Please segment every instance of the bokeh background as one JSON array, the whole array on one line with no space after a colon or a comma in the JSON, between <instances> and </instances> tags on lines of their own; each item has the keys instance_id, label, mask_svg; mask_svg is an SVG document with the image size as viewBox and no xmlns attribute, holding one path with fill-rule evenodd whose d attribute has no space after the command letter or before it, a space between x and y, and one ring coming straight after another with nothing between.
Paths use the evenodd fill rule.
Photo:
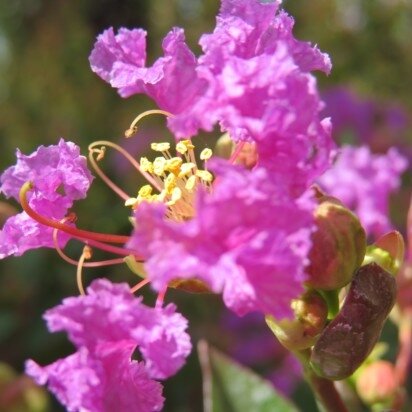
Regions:
<instances>
[{"instance_id":1,"label":"bokeh background","mask_svg":"<svg viewBox=\"0 0 412 412\"><path fill-rule=\"evenodd\" d=\"M139 112L154 107L153 102L140 95L125 100L90 71L88 57L97 35L108 27L144 27L148 32L149 52L148 59L151 63L161 52L161 40L172 26L184 26L188 43L196 53L200 50L197 41L201 34L212 30L219 5L217 0L15 0L0 2L0 170L13 164L16 146L28 154L41 144L55 144L60 136L75 141L86 154L87 145L96 139L122 140L123 132ZM393 144L410 157L412 137L410 122L412 106L412 2L408 0L286 0L283 5L296 19L295 36L315 43L332 57L333 69L331 76L318 75L319 85L331 105L330 112L339 126L334 133L337 141L366 142L377 152L384 152ZM59 259L53 249L27 252L23 258L9 258L0 263L0 412L64 410L44 391L35 389L21 373L27 358L33 358L44 365L71 352L72 348L63 334L48 334L41 316L44 310L59 303L63 297L76 294L75 269ZM259 317L239 321L225 311L217 297L192 295L172 291L168 296L190 320L190 331L194 342L203 338L264 374L293 399L305 411L316 410L307 387L301 383L297 366L272 339ZM125 232L129 229L128 212L116 196L96 178L88 199L75 205L80 225L98 231ZM195 348L188 364L180 373L165 384L166 411L201 411L201 373ZM162 123L148 120L139 139L129 143L128 151L137 156L145 155L149 139L163 140L163 136L170 136ZM104 166L107 173L129 188L138 188L139 181L119 158L108 156ZM393 222L404 232L411 177L405 174L403 188L392 200ZM134 278L123 266L111 269L95 269L86 271L86 283L96 277L107 276L113 280L134 282ZM383 335L390 347L387 357L396 355L396 332L390 324ZM0 216L3 220L17 205L4 202L0 202ZM78 257L79 245L69 244L68 253ZM145 290L145 299L149 304L155 297Z\"/></svg>"}]
</instances>

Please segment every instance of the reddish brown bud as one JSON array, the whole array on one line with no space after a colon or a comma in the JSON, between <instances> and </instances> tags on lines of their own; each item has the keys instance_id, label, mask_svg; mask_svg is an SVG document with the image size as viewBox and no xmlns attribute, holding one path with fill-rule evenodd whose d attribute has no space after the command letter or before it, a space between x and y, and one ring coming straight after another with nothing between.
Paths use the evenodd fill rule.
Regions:
<instances>
[{"instance_id":1,"label":"reddish brown bud","mask_svg":"<svg viewBox=\"0 0 412 412\"><path fill-rule=\"evenodd\" d=\"M366 234L360 223L359 219L337 199L327 196L320 195L319 200L319 204L315 212L315 219L317 230L312 236L312 248L309 255L310 263L306 271L309 277L306 283L307 285L316 289L329 290L333 290L338 289L346 285L351 281L355 271L359 268L363 261L366 249Z\"/></svg>"},{"instance_id":2,"label":"reddish brown bud","mask_svg":"<svg viewBox=\"0 0 412 412\"><path fill-rule=\"evenodd\" d=\"M323 329L327 319L328 310L326 302L318 292L312 290L307 292L299 299L292 301L292 308L295 314L294 319L286 319L278 320L269 315L266 318L266 322L279 341L289 350L302 350L312 346Z\"/></svg>"},{"instance_id":3,"label":"reddish brown bud","mask_svg":"<svg viewBox=\"0 0 412 412\"><path fill-rule=\"evenodd\" d=\"M397 393L398 389L398 385L394 367L390 362L381 360L364 367L360 373L356 381L356 386L357 392L361 398L366 404L371 405L377 403L382 403L387 404L391 402Z\"/></svg>"},{"instance_id":4,"label":"reddish brown bud","mask_svg":"<svg viewBox=\"0 0 412 412\"><path fill-rule=\"evenodd\" d=\"M310 361L314 369L319 375L332 380L340 380L349 377L361 365L372 350L379 338L385 321L395 303L396 297L396 282L394 277L374 262L360 268L355 275L343 305L339 313L325 328L313 348Z\"/></svg>"},{"instance_id":5,"label":"reddish brown bud","mask_svg":"<svg viewBox=\"0 0 412 412\"><path fill-rule=\"evenodd\" d=\"M397 231L391 231L382 236L372 245L367 247L365 259L363 263L366 264L374 261L390 273L396 275L400 269L404 261L405 249L405 244L402 235Z\"/></svg>"}]
</instances>

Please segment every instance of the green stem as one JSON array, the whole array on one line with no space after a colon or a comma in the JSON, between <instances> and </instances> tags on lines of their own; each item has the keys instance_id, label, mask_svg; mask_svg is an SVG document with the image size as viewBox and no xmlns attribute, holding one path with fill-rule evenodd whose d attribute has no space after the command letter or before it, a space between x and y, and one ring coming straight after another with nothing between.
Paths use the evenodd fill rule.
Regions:
<instances>
[{"instance_id":1,"label":"green stem","mask_svg":"<svg viewBox=\"0 0 412 412\"><path fill-rule=\"evenodd\" d=\"M328 319L332 319L338 314L339 310L339 291L337 290L332 290L330 291L319 291L325 300L326 300L328 308Z\"/></svg>"},{"instance_id":2,"label":"green stem","mask_svg":"<svg viewBox=\"0 0 412 412\"><path fill-rule=\"evenodd\" d=\"M301 362L304 368L304 377L311 387L313 391L319 408L321 412L349 412L342 400L341 397L336 389L333 381L321 377L315 374L309 363L310 353L309 348L308 350L297 352L295 354Z\"/></svg>"}]
</instances>

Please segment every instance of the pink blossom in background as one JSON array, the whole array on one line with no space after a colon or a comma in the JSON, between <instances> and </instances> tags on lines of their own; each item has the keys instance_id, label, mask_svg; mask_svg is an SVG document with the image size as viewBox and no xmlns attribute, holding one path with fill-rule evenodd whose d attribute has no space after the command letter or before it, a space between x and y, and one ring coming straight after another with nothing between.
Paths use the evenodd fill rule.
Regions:
<instances>
[{"instance_id":1,"label":"pink blossom in background","mask_svg":"<svg viewBox=\"0 0 412 412\"><path fill-rule=\"evenodd\" d=\"M19 192L24 183L31 181L35 187L28 193L30 207L44 216L58 220L66 216L74 201L85 198L93 177L87 168L86 158L80 155L80 148L73 143L61 139L57 145L49 146L40 146L33 154L26 156L17 150L17 163L3 172L0 178L1 185L0 190L6 197L19 200ZM26 213L22 212L8 219L0 232L0 259L13 254L18 256L31 249L42 247L54 247L52 237L53 229L45 226L30 218ZM64 234L58 237L63 247L69 237Z\"/></svg>"},{"instance_id":2,"label":"pink blossom in background","mask_svg":"<svg viewBox=\"0 0 412 412\"><path fill-rule=\"evenodd\" d=\"M405 141L405 133L408 127L409 119L405 108L395 102L390 102L374 100L369 97L361 96L349 88L342 86L329 89L322 93L325 104L324 114L331 117L333 124L333 135L336 140L342 144L351 144L357 146L367 144L373 152L384 153L392 146L396 146L402 149L402 153L406 155L408 159L412 159L412 151L409 145Z\"/></svg>"},{"instance_id":3,"label":"pink blossom in background","mask_svg":"<svg viewBox=\"0 0 412 412\"><path fill-rule=\"evenodd\" d=\"M408 160L394 148L390 149L386 154L373 154L367 146L357 147L345 146L341 148L334 166L317 180L321 187L329 194L336 197L357 214L367 233L372 236L377 237L383 234L392 228L389 215L389 195L400 187L400 178L408 165Z\"/></svg>"}]
</instances>

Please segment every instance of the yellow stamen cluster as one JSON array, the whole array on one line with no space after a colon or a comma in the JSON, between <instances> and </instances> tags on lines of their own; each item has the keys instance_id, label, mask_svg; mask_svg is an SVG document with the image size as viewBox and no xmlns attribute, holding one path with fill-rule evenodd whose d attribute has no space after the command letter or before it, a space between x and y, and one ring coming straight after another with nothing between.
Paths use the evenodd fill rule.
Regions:
<instances>
[{"instance_id":1,"label":"yellow stamen cluster","mask_svg":"<svg viewBox=\"0 0 412 412\"><path fill-rule=\"evenodd\" d=\"M135 208L142 202L160 202L165 203L168 207L168 217L173 220L180 221L189 219L194 216L194 198L199 185L209 191L213 176L207 169L206 164L213 154L211 149L207 148L200 153L200 158L204 164L204 169L199 169L196 160L194 152L195 147L190 140L181 140L176 145L177 156L172 156L170 152L170 144L165 142L151 144L151 149L162 154L151 161L144 157L140 158L140 169L149 175L153 179L152 183L156 183L156 188L159 193L155 193L154 186L148 184L141 187L138 192L137 197L128 199L125 203L128 206Z\"/></svg>"}]
</instances>

